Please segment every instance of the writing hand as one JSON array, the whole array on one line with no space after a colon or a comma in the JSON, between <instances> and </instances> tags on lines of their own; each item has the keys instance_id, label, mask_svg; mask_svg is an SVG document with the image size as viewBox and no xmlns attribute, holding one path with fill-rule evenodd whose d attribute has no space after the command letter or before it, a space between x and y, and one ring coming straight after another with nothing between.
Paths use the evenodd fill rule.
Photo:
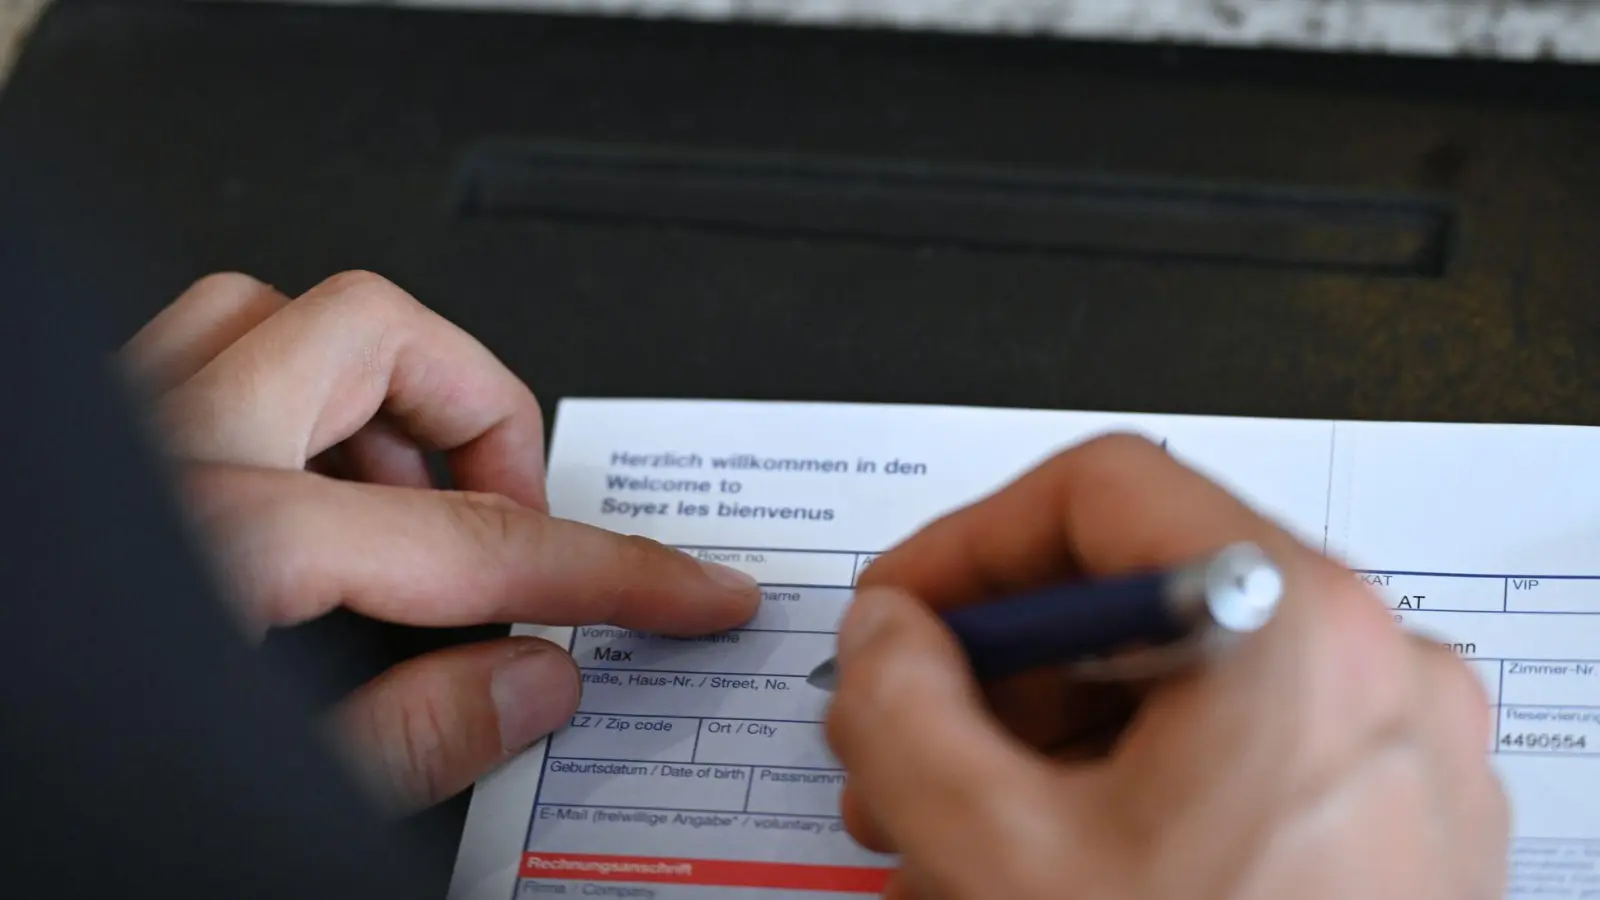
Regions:
<instances>
[{"instance_id":1,"label":"writing hand","mask_svg":"<svg viewBox=\"0 0 1600 900\"><path fill-rule=\"evenodd\" d=\"M749 578L653 543L553 518L546 513L542 412L533 394L483 346L383 278L360 272L335 276L294 301L254 279L231 273L204 278L144 327L125 347L124 357L139 381L155 395L161 436L180 463L187 500L254 630L305 622L340 607L394 622L427 627L520 622L562 625L609 623L669 634L692 635L737 626L755 613L759 592ZM548 641L519 637L453 648L414 659L388 671L347 699L333 716L337 731L383 798L404 810L446 798L570 719L581 690L576 666L563 650ZM423 449L444 451L457 491L432 488Z\"/></svg>"},{"instance_id":2,"label":"writing hand","mask_svg":"<svg viewBox=\"0 0 1600 900\"><path fill-rule=\"evenodd\" d=\"M843 808L849 830L864 845L903 856L890 896L965 900L990 897L1281 900L1499 898L1504 888L1508 815L1505 796L1486 758L1493 721L1484 691L1468 667L1446 648L1402 634L1381 602L1353 577L1146 441L1119 436L1096 440L1058 456L995 495L936 522L869 566L839 635L839 684L827 723L829 740L849 773ZM1091 690L1050 673L1030 674L980 689L934 611L1076 575L1102 575L1183 562L1238 540L1256 541L1283 567L1287 595L1276 619L1223 662L1144 692Z\"/></svg>"}]
</instances>

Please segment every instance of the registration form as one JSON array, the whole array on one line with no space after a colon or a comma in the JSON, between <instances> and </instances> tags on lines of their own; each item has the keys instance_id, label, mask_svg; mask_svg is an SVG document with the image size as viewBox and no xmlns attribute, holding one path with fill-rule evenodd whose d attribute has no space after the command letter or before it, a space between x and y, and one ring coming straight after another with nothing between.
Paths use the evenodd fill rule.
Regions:
<instances>
[{"instance_id":1,"label":"registration form","mask_svg":"<svg viewBox=\"0 0 1600 900\"><path fill-rule=\"evenodd\" d=\"M566 727L480 782L474 792L451 890L452 900L570 897L787 900L877 895L895 861L861 849L843 831L837 804L844 777L822 737L827 695L807 685L805 675L834 651L834 633L860 572L878 555L932 519L994 491L1048 457L1101 433L1134 432L1164 443L1174 456L1214 478L1312 545L1336 554L1389 603L1397 620L1446 642L1475 668L1495 706L1498 728L1486 747L1513 801L1510 898L1600 897L1600 476L1600 429L1580 427L1311 421L938 407L702 401L567 400L559 407L548 468L552 514L621 532L643 535L748 572L763 584L760 612L745 628L697 639L670 639L605 625L558 629L517 626L568 647L584 672L580 710Z\"/></svg>"}]
</instances>

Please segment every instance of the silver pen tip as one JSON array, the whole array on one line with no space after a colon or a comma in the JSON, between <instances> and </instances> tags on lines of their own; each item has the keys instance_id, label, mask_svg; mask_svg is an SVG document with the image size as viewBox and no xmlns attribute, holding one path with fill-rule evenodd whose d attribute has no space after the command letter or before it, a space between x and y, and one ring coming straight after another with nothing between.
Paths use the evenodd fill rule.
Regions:
<instances>
[{"instance_id":1,"label":"silver pen tip","mask_svg":"<svg viewBox=\"0 0 1600 900\"><path fill-rule=\"evenodd\" d=\"M835 689L837 676L837 668L834 660L830 659L815 668L807 678L807 682L812 686L830 692Z\"/></svg>"}]
</instances>

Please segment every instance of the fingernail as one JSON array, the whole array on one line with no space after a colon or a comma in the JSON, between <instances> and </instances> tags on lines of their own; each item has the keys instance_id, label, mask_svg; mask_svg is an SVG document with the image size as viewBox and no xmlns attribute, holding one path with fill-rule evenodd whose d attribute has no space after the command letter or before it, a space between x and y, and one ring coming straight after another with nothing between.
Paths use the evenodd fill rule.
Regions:
<instances>
[{"instance_id":1,"label":"fingernail","mask_svg":"<svg viewBox=\"0 0 1600 900\"><path fill-rule=\"evenodd\" d=\"M507 753L519 751L563 726L576 709L580 685L574 665L559 649L530 649L501 662L495 670L491 680L491 694L497 715L502 746Z\"/></svg>"},{"instance_id":2,"label":"fingernail","mask_svg":"<svg viewBox=\"0 0 1600 900\"><path fill-rule=\"evenodd\" d=\"M873 641L888 622L893 611L892 604L897 601L888 591L866 591L857 595L841 626L838 636L838 653L841 658L852 655Z\"/></svg>"},{"instance_id":3,"label":"fingernail","mask_svg":"<svg viewBox=\"0 0 1600 900\"><path fill-rule=\"evenodd\" d=\"M740 570L717 563L702 560L698 560L702 568L709 578L722 586L741 591L747 591L755 589L759 583L754 577Z\"/></svg>"}]
</instances>

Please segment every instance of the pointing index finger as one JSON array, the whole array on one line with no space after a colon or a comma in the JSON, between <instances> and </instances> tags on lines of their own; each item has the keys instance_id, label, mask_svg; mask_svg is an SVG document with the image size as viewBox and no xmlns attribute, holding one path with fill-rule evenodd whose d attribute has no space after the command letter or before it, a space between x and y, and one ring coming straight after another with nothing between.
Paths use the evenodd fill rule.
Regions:
<instances>
[{"instance_id":1,"label":"pointing index finger","mask_svg":"<svg viewBox=\"0 0 1600 900\"><path fill-rule=\"evenodd\" d=\"M242 592L252 618L264 625L285 625L312 620L339 606L379 619L427 627L444 627L493 622L534 622L550 625L611 625L676 636L692 636L739 626L753 615L760 599L754 580L657 543L551 517L495 496L331 481L306 473L232 466L194 466L188 474L190 504Z\"/></svg>"}]
</instances>

